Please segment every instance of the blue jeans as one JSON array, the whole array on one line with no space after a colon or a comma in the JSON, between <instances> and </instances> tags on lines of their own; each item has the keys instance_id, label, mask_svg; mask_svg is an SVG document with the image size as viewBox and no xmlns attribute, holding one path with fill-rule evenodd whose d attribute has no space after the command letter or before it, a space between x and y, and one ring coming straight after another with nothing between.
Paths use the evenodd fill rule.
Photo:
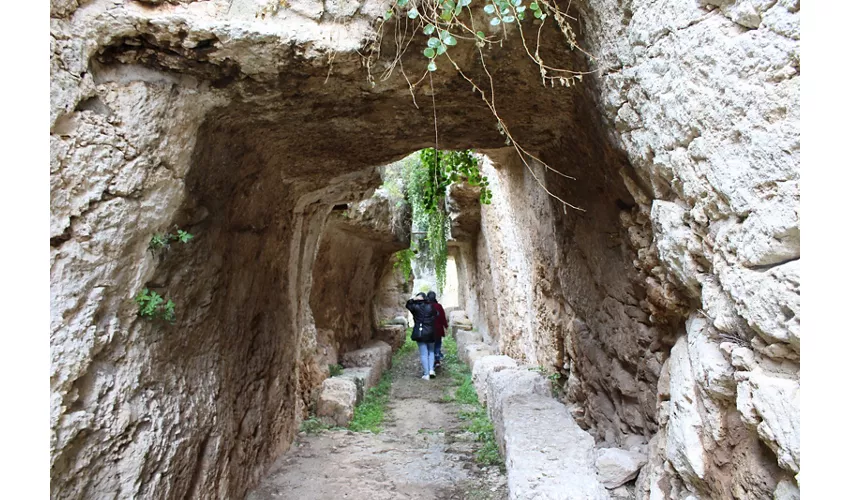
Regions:
<instances>
[{"instance_id":1,"label":"blue jeans","mask_svg":"<svg viewBox=\"0 0 850 500\"><path fill-rule=\"evenodd\" d=\"M417 342L420 355L420 359L424 373L423 376L428 376L434 367L434 350L435 344L433 343Z\"/></svg>"},{"instance_id":2,"label":"blue jeans","mask_svg":"<svg viewBox=\"0 0 850 500\"><path fill-rule=\"evenodd\" d=\"M441 350L442 342L442 337L436 339L435 346L435 361L440 361L443 359L443 355Z\"/></svg>"}]
</instances>

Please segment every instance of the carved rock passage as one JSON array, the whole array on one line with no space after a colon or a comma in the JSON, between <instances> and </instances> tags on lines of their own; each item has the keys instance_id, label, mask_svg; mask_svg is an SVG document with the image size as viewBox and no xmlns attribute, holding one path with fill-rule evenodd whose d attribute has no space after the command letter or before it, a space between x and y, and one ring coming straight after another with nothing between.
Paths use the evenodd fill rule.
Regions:
<instances>
[{"instance_id":1,"label":"carved rock passage","mask_svg":"<svg viewBox=\"0 0 850 500\"><path fill-rule=\"evenodd\" d=\"M370 85L359 54L372 36L372 21L386 9L381 1L337 3L300 0L266 20L253 17L261 5L248 0L193 2L51 1L51 490L55 498L239 498L288 445L324 374L320 344L356 348L377 320L368 301L332 318L316 307L337 282L317 261L324 236L340 237L332 207L368 198L380 180L372 168L433 143L433 116L423 86L417 90L418 109L400 72ZM577 181L570 181L532 164L530 171L506 153L492 116L462 78L444 67L433 76L442 148L473 147L493 152L487 174L496 180L494 205L480 211L480 227L464 216L456 252L467 311L500 350L525 362L561 371L573 417L610 447L640 438L650 446L649 462L638 478L638 495L763 497L794 490L799 464L799 275L798 168L799 2L723 2L594 0L577 6L586 44L604 67L601 76L571 90L542 88L536 68L516 46L487 52L500 98L500 113L526 148ZM178 324L172 328L139 320L132 297L144 287L155 287L177 303ZM191 243L157 255L146 250L151 237L176 225L197 235ZM390 245L363 259L373 283L384 283ZM544 48L554 65L582 67L583 62L554 43ZM537 186L532 171L554 192L588 212L564 211ZM413 44L405 68L421 67L421 48ZM700 442L707 457L684 452L688 442ZM474 54L459 47L458 59L472 63ZM389 63L384 58L370 69L379 76ZM483 82L483 72L471 64L470 76ZM387 39L381 53L395 53Z\"/></svg>"}]
</instances>

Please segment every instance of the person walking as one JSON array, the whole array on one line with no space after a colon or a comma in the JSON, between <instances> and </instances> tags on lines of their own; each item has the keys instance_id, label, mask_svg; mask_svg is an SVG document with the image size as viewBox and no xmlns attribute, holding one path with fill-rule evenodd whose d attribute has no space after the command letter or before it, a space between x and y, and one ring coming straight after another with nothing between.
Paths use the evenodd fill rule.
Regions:
<instances>
[{"instance_id":1,"label":"person walking","mask_svg":"<svg viewBox=\"0 0 850 500\"><path fill-rule=\"evenodd\" d=\"M426 380L436 376L434 369L434 352L435 344L434 325L437 318L437 313L434 307L426 298L425 294L420 292L413 298L408 300L405 307L412 313L414 320L414 326L411 335L411 339L417 342L418 345L423 372L422 378Z\"/></svg>"},{"instance_id":2,"label":"person walking","mask_svg":"<svg viewBox=\"0 0 850 500\"><path fill-rule=\"evenodd\" d=\"M442 340L445 335L446 328L449 327L445 311L442 305L437 302L436 293L430 290L427 295L428 300L436 310L437 316L434 323L435 339L435 367L440 367L443 356L441 349L442 344Z\"/></svg>"}]
</instances>

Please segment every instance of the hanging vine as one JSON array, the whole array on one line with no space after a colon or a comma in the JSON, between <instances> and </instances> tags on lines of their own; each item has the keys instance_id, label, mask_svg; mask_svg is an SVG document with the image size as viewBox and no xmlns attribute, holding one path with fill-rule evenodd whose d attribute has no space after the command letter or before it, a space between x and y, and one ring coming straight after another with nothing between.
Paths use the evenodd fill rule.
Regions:
<instances>
[{"instance_id":1,"label":"hanging vine","mask_svg":"<svg viewBox=\"0 0 850 500\"><path fill-rule=\"evenodd\" d=\"M506 122L500 117L496 107L495 85L493 77L486 64L483 49L495 45L501 46L508 41L508 26L515 26L525 53L538 67L543 85L571 87L581 81L583 76L592 72L553 67L546 63L540 55L541 39L547 19L552 19L571 50L577 50L595 62L594 57L580 47L570 22L577 19L568 14L572 0L563 12L553 0L396 0L378 21L377 37L365 59L369 81L374 85L373 65L381 56L381 41L386 23L395 16L400 20L394 25L395 55L379 79L386 81L398 67L406 80L416 107L415 89L428 77L433 102L434 91L431 74L438 70L438 59L447 62L468 82L489 108L496 120L496 127L505 138L505 143L515 149L520 159L537 183L548 195L557 200L566 208L585 211L551 192L542 182L529 163L529 159L533 159L547 170L569 179L576 179L553 168L517 143ZM480 85L467 75L451 55L453 47L464 42L474 43L479 55L479 60L488 79L487 85ZM401 59L419 34L427 38L422 54L427 64L421 77L414 82L407 76ZM487 35L476 22L476 12L481 18L481 12L491 27L501 27L497 35ZM435 133L437 137L436 109L435 105ZM526 32L536 26L536 33Z\"/></svg>"},{"instance_id":2,"label":"hanging vine","mask_svg":"<svg viewBox=\"0 0 850 500\"><path fill-rule=\"evenodd\" d=\"M479 201L483 204L490 204L493 192L489 189L489 180L480 172L478 159L470 150L458 151L439 151L432 148L420 150L418 162L410 167L407 174L406 194L413 212L414 225L425 230L424 242L419 247L423 258L433 261L437 280L437 288L441 294L445 285L448 250L448 240L450 239L451 221L446 205L446 197L449 186L455 183L465 183L480 189Z\"/></svg>"},{"instance_id":3,"label":"hanging vine","mask_svg":"<svg viewBox=\"0 0 850 500\"><path fill-rule=\"evenodd\" d=\"M416 89L427 77L430 85L435 117L435 149L439 149L432 74L446 62L471 85L474 92L481 97L496 119L496 127L505 138L506 145L512 146L536 182L547 194L561 203L566 213L567 207L581 211L586 211L549 191L528 161L533 160L550 172L572 180L576 178L558 171L520 145L497 110L494 78L487 66L483 49L493 46L502 46L509 42L509 28L515 27L524 52L537 65L543 86L571 87L582 81L583 76L602 70L586 71L551 66L541 56L540 51L544 28L551 19L571 50L577 50L595 64L596 59L579 45L575 31L570 23L579 20L569 14L573 0L567 0L567 7L562 10L554 0L392 0L385 12L376 19L376 34L363 56L368 82L375 87L376 76L373 71L381 57L382 40L385 36L392 36L395 46L395 52L378 77L382 82L388 80L398 68L406 80L414 105L419 108L416 98ZM474 81L452 57L453 48L463 43L473 43L479 55L478 59L488 80L484 85ZM412 44L420 35L426 47L422 50L424 66L422 76L412 81L404 67L403 58ZM274 15L282 8L288 7L287 0L267 0L267 4L256 16ZM384 29L389 25L394 30L388 35ZM494 29L497 33L487 34L484 29ZM388 24L393 18L399 21Z\"/></svg>"}]
</instances>

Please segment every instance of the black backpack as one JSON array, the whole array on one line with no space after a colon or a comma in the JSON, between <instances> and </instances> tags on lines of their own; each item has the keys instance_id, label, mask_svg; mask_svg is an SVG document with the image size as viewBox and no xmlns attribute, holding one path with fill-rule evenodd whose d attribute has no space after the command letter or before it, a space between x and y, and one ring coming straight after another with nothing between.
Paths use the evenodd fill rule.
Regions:
<instances>
[{"instance_id":1,"label":"black backpack","mask_svg":"<svg viewBox=\"0 0 850 500\"><path fill-rule=\"evenodd\" d=\"M421 301L416 301L411 304L410 309L414 317L415 322L413 330L411 334L411 339L418 342L434 342L434 322L437 318L437 312L433 305L427 302Z\"/></svg>"}]
</instances>

